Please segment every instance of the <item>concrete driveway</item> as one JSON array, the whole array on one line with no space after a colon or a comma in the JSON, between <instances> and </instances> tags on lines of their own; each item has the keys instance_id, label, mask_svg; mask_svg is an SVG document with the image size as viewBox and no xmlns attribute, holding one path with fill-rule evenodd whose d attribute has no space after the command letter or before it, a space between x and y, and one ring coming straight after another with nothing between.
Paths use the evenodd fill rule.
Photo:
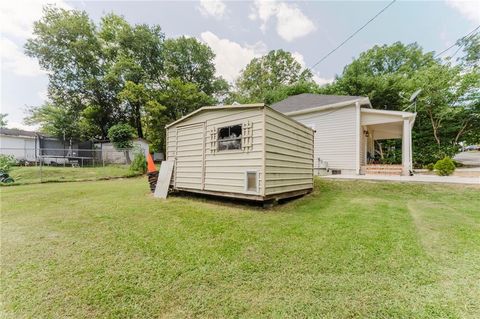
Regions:
<instances>
[{"instance_id":1,"label":"concrete driveway","mask_svg":"<svg viewBox=\"0 0 480 319\"><path fill-rule=\"evenodd\" d=\"M462 184L479 185L480 187L480 177L470 177L448 176L425 175L403 176L396 176L374 175L328 175L326 176L321 176L321 178L329 179L346 180L363 180L380 181L403 182L430 183Z\"/></svg>"}]
</instances>

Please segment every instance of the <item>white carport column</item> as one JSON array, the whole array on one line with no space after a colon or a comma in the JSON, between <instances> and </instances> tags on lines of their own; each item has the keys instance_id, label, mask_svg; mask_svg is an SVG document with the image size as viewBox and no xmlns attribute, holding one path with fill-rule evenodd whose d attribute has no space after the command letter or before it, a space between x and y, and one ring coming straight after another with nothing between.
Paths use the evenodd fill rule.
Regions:
<instances>
[{"instance_id":1,"label":"white carport column","mask_svg":"<svg viewBox=\"0 0 480 319\"><path fill-rule=\"evenodd\" d=\"M410 174L411 168L411 130L410 121L408 118L404 118L403 123L402 146L402 175L407 176Z\"/></svg>"}]
</instances>

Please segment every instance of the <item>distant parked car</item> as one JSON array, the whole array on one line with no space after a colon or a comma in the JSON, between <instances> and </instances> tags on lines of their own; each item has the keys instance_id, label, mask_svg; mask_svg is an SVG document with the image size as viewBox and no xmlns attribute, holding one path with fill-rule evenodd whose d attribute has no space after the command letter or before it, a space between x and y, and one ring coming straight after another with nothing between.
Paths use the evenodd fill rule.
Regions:
<instances>
[{"instance_id":1,"label":"distant parked car","mask_svg":"<svg viewBox=\"0 0 480 319\"><path fill-rule=\"evenodd\" d=\"M468 146L467 146L463 149L466 151L476 151L480 150L480 145L470 145Z\"/></svg>"}]
</instances>

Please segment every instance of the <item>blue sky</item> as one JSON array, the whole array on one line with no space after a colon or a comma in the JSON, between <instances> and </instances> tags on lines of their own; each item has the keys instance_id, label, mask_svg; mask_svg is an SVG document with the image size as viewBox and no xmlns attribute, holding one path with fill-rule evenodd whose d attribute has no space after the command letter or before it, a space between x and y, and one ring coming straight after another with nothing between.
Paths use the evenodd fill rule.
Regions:
<instances>
[{"instance_id":1,"label":"blue sky","mask_svg":"<svg viewBox=\"0 0 480 319\"><path fill-rule=\"evenodd\" d=\"M248 2L220 1L149 2L131 1L29 1L17 0L13 1L2 1L0 5L1 37L0 47L1 59L1 113L8 113L9 127L32 128L24 125L25 106L42 104L46 100L47 77L36 62L23 54L23 45L31 33L32 22L40 18L42 5L54 2L61 7L86 11L94 21L98 21L103 14L111 12L122 15L131 23L160 24L167 37L189 36L195 37L211 46L217 56L215 61L218 73L230 81L234 80L240 71L253 57L260 56L270 50L279 48L292 52L299 62L308 67L332 49L386 5L389 1L352 1L348 2L334 1L297 2L289 1L256 1ZM360 53L377 44L390 44L397 41L406 43L417 42L427 51L442 51L480 24L480 1L398 1L345 45L314 69L316 81L322 84L327 83Z\"/></svg>"}]
</instances>

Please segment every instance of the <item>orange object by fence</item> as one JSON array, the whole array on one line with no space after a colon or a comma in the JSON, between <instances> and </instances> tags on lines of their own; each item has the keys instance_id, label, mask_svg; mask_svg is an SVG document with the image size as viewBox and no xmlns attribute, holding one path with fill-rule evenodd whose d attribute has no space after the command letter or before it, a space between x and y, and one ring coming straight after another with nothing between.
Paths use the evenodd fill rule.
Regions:
<instances>
[{"instance_id":1,"label":"orange object by fence","mask_svg":"<svg viewBox=\"0 0 480 319\"><path fill-rule=\"evenodd\" d=\"M152 172L157 171L157 169L155 165L152 157L150 153L148 153L147 160L147 170L148 172Z\"/></svg>"}]
</instances>

